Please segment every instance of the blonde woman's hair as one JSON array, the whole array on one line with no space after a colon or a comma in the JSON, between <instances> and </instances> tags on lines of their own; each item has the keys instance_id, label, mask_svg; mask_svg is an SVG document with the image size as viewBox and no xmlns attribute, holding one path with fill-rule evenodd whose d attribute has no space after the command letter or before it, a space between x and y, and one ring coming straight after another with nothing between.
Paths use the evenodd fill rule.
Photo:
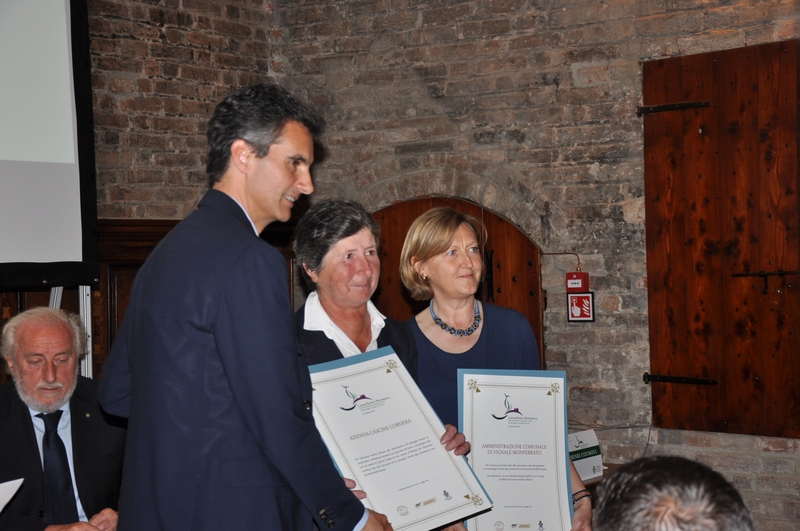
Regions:
<instances>
[{"instance_id":1,"label":"blonde woman's hair","mask_svg":"<svg viewBox=\"0 0 800 531\"><path fill-rule=\"evenodd\" d=\"M447 250L453 241L456 233L463 224L469 227L475 235L482 253L487 236L486 229L482 221L468 214L462 213L448 207L436 207L423 214L414 221L409 229L402 249L400 261L400 277L403 284L410 292L411 297L416 300L430 300L433 296L433 292L428 281L422 279L414 267L414 262L424 262Z\"/></svg>"}]
</instances>

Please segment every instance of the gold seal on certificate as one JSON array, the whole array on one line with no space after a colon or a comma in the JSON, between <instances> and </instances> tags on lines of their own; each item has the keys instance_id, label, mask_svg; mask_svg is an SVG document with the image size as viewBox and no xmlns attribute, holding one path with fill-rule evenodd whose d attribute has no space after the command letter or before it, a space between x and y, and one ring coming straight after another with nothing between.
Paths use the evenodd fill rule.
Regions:
<instances>
[{"instance_id":1,"label":"gold seal on certificate","mask_svg":"<svg viewBox=\"0 0 800 531\"><path fill-rule=\"evenodd\" d=\"M354 479L360 489L366 492L365 506L387 515L396 531L425 531L467 518L490 509L493 504L464 458L447 451L439 442L444 427L397 356L388 346L375 351L310 367L313 390L313 412L316 425L342 475Z\"/></svg>"},{"instance_id":2,"label":"gold seal on certificate","mask_svg":"<svg viewBox=\"0 0 800 531\"><path fill-rule=\"evenodd\" d=\"M563 371L512 371L469 369L458 369L461 429L471 444L470 463L475 473L493 498L494 506L491 512L480 515L468 522L469 531L496 531L506 529L528 529L540 531L569 531L571 527L571 505L566 424L565 376Z\"/></svg>"}]
</instances>

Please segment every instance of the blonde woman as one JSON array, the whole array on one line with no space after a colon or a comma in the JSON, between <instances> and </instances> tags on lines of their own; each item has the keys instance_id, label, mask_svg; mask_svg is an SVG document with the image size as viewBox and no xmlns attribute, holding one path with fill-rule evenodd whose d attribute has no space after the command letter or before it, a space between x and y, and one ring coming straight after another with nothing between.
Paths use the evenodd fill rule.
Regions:
<instances>
[{"instance_id":1,"label":"blonde woman","mask_svg":"<svg viewBox=\"0 0 800 531\"><path fill-rule=\"evenodd\" d=\"M402 250L400 270L401 280L415 300L430 300L429 306L407 322L414 336L418 353L417 365L419 386L444 423L457 424L457 368L509 369L540 369L538 349L531 327L526 318L518 312L479 301L475 297L483 272L482 250L486 237L486 230L478 219L449 208L435 208L420 216L410 227ZM572 465L571 474L574 504L573 531L591 531L591 498Z\"/></svg>"}]
</instances>

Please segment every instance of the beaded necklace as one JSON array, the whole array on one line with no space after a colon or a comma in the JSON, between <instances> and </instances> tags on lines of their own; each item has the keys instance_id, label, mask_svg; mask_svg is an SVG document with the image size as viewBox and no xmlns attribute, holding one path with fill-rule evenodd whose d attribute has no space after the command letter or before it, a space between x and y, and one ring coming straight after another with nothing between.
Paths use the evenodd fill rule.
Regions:
<instances>
[{"instance_id":1,"label":"beaded necklace","mask_svg":"<svg viewBox=\"0 0 800 531\"><path fill-rule=\"evenodd\" d=\"M463 337L472 335L478 328L481 320L479 308L477 300L475 300L474 307L474 320L471 326L465 329L457 329L448 325L440 318L435 313L433 307L433 299L431 299L429 307L432 318L435 324L439 326L444 330L455 336L459 339L462 339Z\"/></svg>"}]
</instances>

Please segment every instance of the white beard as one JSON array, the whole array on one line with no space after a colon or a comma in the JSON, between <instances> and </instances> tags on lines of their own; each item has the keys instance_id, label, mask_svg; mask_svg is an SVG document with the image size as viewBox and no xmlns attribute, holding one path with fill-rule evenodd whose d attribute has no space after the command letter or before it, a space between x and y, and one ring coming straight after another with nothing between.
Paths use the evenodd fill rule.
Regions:
<instances>
[{"instance_id":1,"label":"white beard","mask_svg":"<svg viewBox=\"0 0 800 531\"><path fill-rule=\"evenodd\" d=\"M45 405L40 402L34 397L30 395L23 389L18 376L16 367L11 371L13 380L18 394L23 402L30 408L36 411L47 414L57 411L69 401L76 388L78 379L78 372L80 365L76 363L76 369L74 377L67 391L58 402L50 405Z\"/></svg>"}]
</instances>

